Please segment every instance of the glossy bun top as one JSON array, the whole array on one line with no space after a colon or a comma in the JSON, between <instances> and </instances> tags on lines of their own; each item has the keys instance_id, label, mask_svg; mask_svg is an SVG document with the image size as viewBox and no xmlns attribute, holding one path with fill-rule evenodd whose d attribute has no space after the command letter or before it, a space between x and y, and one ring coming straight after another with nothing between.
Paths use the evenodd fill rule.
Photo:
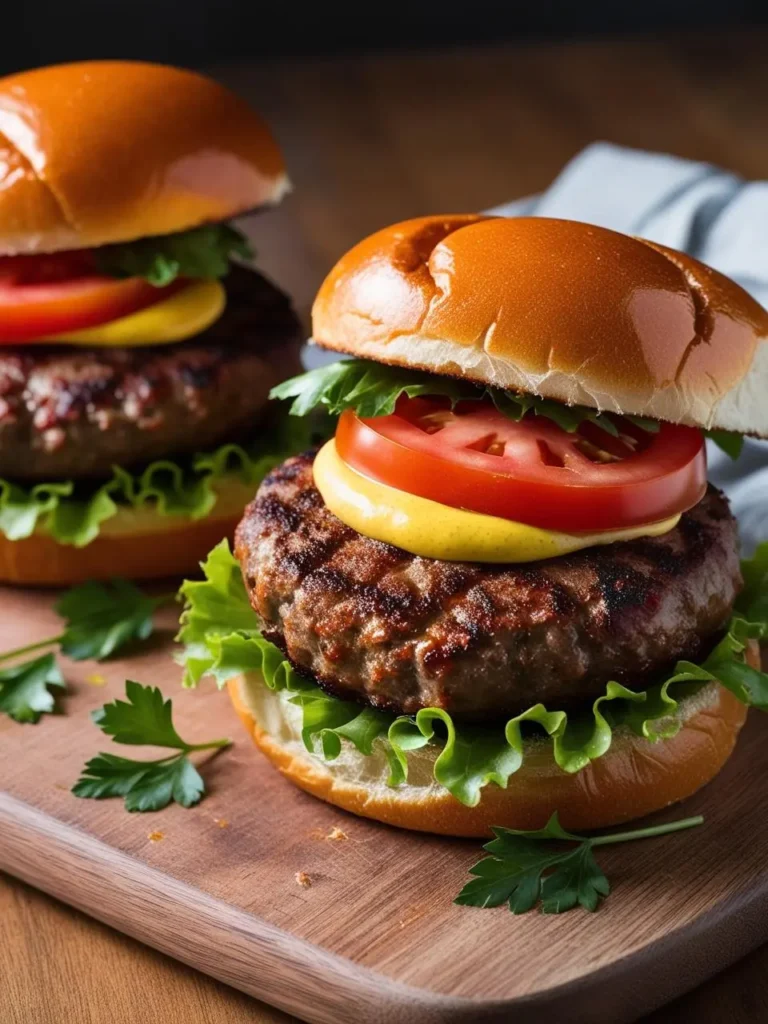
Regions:
<instances>
[{"instance_id":1,"label":"glossy bun top","mask_svg":"<svg viewBox=\"0 0 768 1024\"><path fill-rule=\"evenodd\" d=\"M202 223L219 221L281 198L288 186L281 152L266 125L245 101L209 78L190 71L142 62L96 61L52 66L0 78L0 255L81 248L184 230Z\"/></svg>"},{"instance_id":2,"label":"glossy bun top","mask_svg":"<svg viewBox=\"0 0 768 1024\"><path fill-rule=\"evenodd\" d=\"M408 366L587 406L690 424L768 436L768 313L736 283L690 257L666 247L579 222L542 218L496 218L473 215L416 218L379 231L354 247L335 266L320 289L313 310L313 339L324 347L396 365Z\"/></svg>"}]
</instances>

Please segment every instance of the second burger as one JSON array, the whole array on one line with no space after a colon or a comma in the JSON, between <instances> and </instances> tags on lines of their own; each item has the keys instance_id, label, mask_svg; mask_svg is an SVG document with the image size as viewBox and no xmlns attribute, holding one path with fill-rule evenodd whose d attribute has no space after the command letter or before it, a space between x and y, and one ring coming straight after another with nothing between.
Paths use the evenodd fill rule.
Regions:
<instances>
[{"instance_id":1,"label":"second burger","mask_svg":"<svg viewBox=\"0 0 768 1024\"><path fill-rule=\"evenodd\" d=\"M245 236L228 223L229 218L278 201L288 188L282 156L267 127L246 103L219 84L189 71L142 63L99 61L44 68L0 79L0 581L53 585L116 576L139 578L190 572L212 544L231 531L262 473L277 460L257 432L271 386L298 368L300 325L289 299L260 273L243 264L253 256Z\"/></svg>"}]
</instances>

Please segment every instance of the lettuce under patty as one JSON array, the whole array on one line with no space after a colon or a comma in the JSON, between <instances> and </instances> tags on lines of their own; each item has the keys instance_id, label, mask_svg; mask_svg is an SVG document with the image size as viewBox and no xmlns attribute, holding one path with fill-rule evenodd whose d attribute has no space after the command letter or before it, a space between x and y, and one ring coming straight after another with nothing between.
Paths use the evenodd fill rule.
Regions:
<instances>
[{"instance_id":1,"label":"lettuce under patty","mask_svg":"<svg viewBox=\"0 0 768 1024\"><path fill-rule=\"evenodd\" d=\"M281 651L262 636L243 583L240 567L226 541L222 541L203 564L204 580L184 582L179 594L185 605L177 638L184 646L177 659L184 669L183 686L194 688L205 674L214 677L220 686L242 673L259 672L270 689L291 693L290 701L302 709L304 743L307 750L330 761L339 756L343 743L350 743L363 755L371 756L375 744L382 744L390 766L389 784L396 787L407 780L409 753L432 742L443 747L434 764L434 778L467 807L478 804L483 787L491 782L503 788L525 760L524 738L533 731L551 740L554 760L564 772L576 773L609 750L615 729L623 727L653 742L671 738L680 730L679 704L716 679L745 704L768 711L768 674L746 665L745 652L749 639L768 639L768 543L761 545L754 558L743 563L746 586L725 636L702 664L679 661L672 676L639 693L612 681L591 706L576 714L535 705L499 726L480 726L457 723L443 709L427 708L412 716L398 716L327 695L319 687L296 673Z\"/></svg>"},{"instance_id":2,"label":"lettuce under patty","mask_svg":"<svg viewBox=\"0 0 768 1024\"><path fill-rule=\"evenodd\" d=\"M0 532L10 540L20 540L40 529L62 544L85 547L99 535L102 524L117 515L122 508L140 509L151 507L158 515L196 520L205 518L216 505L218 487L228 478L256 488L267 473L289 455L309 445L312 439L312 426L282 419L263 431L266 439L248 446L228 443L210 452L176 460L157 460L136 474L115 466L110 479L89 487L73 481L43 483L27 486L0 479Z\"/></svg>"}]
</instances>

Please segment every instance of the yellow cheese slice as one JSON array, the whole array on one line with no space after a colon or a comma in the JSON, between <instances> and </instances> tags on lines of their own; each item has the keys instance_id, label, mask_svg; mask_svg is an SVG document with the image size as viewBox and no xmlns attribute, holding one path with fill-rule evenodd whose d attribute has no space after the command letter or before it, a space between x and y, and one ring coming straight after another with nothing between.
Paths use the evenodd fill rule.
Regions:
<instances>
[{"instance_id":1,"label":"yellow cheese slice","mask_svg":"<svg viewBox=\"0 0 768 1024\"><path fill-rule=\"evenodd\" d=\"M168 298L144 309L105 324L46 337L38 340L49 343L80 344L90 346L112 346L129 347L179 342L201 333L220 317L226 305L226 292L220 281L212 279L193 281Z\"/></svg>"},{"instance_id":2,"label":"yellow cheese slice","mask_svg":"<svg viewBox=\"0 0 768 1024\"><path fill-rule=\"evenodd\" d=\"M338 455L335 444L332 439L319 452L314 463L315 484L327 507L345 524L365 536L394 545L413 554L433 559L493 563L521 563L560 556L580 549L648 536L660 536L676 527L680 515L650 525L593 534L568 534L547 530L501 518L450 507L376 482L352 469Z\"/></svg>"}]
</instances>

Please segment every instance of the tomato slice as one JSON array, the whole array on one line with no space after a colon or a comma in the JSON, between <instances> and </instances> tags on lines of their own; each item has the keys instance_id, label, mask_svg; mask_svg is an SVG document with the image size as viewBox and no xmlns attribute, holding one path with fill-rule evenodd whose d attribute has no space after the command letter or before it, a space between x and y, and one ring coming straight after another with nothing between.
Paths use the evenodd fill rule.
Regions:
<instances>
[{"instance_id":1,"label":"tomato slice","mask_svg":"<svg viewBox=\"0 0 768 1024\"><path fill-rule=\"evenodd\" d=\"M97 273L91 252L84 250L45 255L6 257L0 259L0 344L32 342L57 334L99 325L128 315L167 298L184 283L176 282L164 288L158 288L141 278L116 279Z\"/></svg>"},{"instance_id":2,"label":"tomato slice","mask_svg":"<svg viewBox=\"0 0 768 1024\"><path fill-rule=\"evenodd\" d=\"M489 402L463 402L453 410L441 399L400 399L394 415L362 420L351 410L344 411L335 435L338 453L348 465L374 480L446 505L492 515L548 529L574 533L617 529L660 521L694 506L706 491L706 459L703 436L697 429L661 423L659 433L650 433L620 417L610 417L620 432L615 438L588 421L575 433L568 433L549 419L529 415L517 423L504 416Z\"/></svg>"}]
</instances>

